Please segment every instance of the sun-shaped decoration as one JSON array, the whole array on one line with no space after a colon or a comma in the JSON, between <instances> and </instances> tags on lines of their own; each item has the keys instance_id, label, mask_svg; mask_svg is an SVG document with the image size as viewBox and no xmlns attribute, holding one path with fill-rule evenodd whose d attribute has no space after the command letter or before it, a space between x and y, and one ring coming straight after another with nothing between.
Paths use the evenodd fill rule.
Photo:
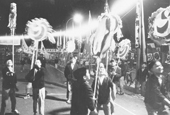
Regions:
<instances>
[{"instance_id":1,"label":"sun-shaped decoration","mask_svg":"<svg viewBox=\"0 0 170 115\"><path fill-rule=\"evenodd\" d=\"M40 18L36 18L34 19L30 20L32 21L28 21L26 29L26 31L28 35L29 37L30 35L30 38L36 41L42 41L47 38L53 43L55 43L55 39L54 38L51 34L53 30L52 31L52 26L50 25L46 19Z\"/></svg>"},{"instance_id":2,"label":"sun-shaped decoration","mask_svg":"<svg viewBox=\"0 0 170 115\"><path fill-rule=\"evenodd\" d=\"M152 13L152 14L149 18L149 27L148 38L151 38L154 42L158 44L158 45L169 44L170 40L169 37L170 39L170 6L166 8L160 8L156 11Z\"/></svg>"}]
</instances>

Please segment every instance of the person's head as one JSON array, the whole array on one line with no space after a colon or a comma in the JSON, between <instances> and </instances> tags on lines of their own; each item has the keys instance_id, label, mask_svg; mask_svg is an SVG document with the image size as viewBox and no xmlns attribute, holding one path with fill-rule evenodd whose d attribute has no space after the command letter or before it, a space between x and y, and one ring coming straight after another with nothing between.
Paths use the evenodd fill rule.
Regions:
<instances>
[{"instance_id":1,"label":"person's head","mask_svg":"<svg viewBox=\"0 0 170 115\"><path fill-rule=\"evenodd\" d=\"M141 65L142 70L143 69L147 67L147 65L144 61Z\"/></svg>"},{"instance_id":2,"label":"person's head","mask_svg":"<svg viewBox=\"0 0 170 115\"><path fill-rule=\"evenodd\" d=\"M74 63L75 64L77 60L77 57L76 56L69 58L71 59L71 63Z\"/></svg>"},{"instance_id":3,"label":"person's head","mask_svg":"<svg viewBox=\"0 0 170 115\"><path fill-rule=\"evenodd\" d=\"M116 66L117 65L116 60L111 60L110 63L111 66Z\"/></svg>"},{"instance_id":4,"label":"person's head","mask_svg":"<svg viewBox=\"0 0 170 115\"><path fill-rule=\"evenodd\" d=\"M104 76L102 75L107 76L107 73L105 67L103 63L99 63L99 76Z\"/></svg>"},{"instance_id":5,"label":"person's head","mask_svg":"<svg viewBox=\"0 0 170 115\"><path fill-rule=\"evenodd\" d=\"M88 61L84 61L84 66L89 66L89 62Z\"/></svg>"},{"instance_id":6,"label":"person's head","mask_svg":"<svg viewBox=\"0 0 170 115\"><path fill-rule=\"evenodd\" d=\"M163 67L160 61L156 60L154 60L150 61L150 63L148 65L148 70L153 73L153 74L158 75L162 73L163 73L164 68Z\"/></svg>"},{"instance_id":7,"label":"person's head","mask_svg":"<svg viewBox=\"0 0 170 115\"><path fill-rule=\"evenodd\" d=\"M35 62L35 66L39 68L41 68L41 64L42 65L40 60L38 58Z\"/></svg>"},{"instance_id":8,"label":"person's head","mask_svg":"<svg viewBox=\"0 0 170 115\"><path fill-rule=\"evenodd\" d=\"M81 80L89 80L90 78L89 70L87 68L83 67L81 68L80 68L76 70L73 72L74 76L78 81Z\"/></svg>"},{"instance_id":9,"label":"person's head","mask_svg":"<svg viewBox=\"0 0 170 115\"><path fill-rule=\"evenodd\" d=\"M13 67L13 63L12 60L7 60L6 62L6 66L9 67Z\"/></svg>"},{"instance_id":10,"label":"person's head","mask_svg":"<svg viewBox=\"0 0 170 115\"><path fill-rule=\"evenodd\" d=\"M87 60L83 62L84 67L89 68L89 62Z\"/></svg>"}]
</instances>

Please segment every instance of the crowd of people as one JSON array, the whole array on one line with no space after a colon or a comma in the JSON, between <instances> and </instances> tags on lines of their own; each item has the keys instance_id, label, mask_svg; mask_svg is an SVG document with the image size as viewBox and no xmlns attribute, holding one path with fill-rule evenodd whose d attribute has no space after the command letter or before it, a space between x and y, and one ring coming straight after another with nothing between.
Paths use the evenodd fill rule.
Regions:
<instances>
[{"instance_id":1,"label":"crowd of people","mask_svg":"<svg viewBox=\"0 0 170 115\"><path fill-rule=\"evenodd\" d=\"M71 115L88 115L87 109L88 111L88 108L93 114L91 115L95 114L99 114L98 113L99 110L103 110L105 115L114 115L114 105L113 101L115 100L116 96L116 94L123 95L124 95L124 83L127 78L125 69L126 70L128 70L124 64L123 65L124 62L119 63L119 60L115 59L111 60L107 70L106 71L106 67L100 60L99 64L97 61L98 69L96 67L94 72L93 70L94 75L91 74L91 69L90 71L89 67L86 60L83 64L85 65L77 69L74 68L74 65L76 65L76 61L77 57L72 57L70 62L66 65L64 73L68 82L72 81L71 82L70 86L66 88L68 88L72 89L72 93L71 108ZM148 115L170 115L170 80L170 76L169 74L165 76L163 73L164 69L164 68L160 61L158 60L153 60L151 61L142 63L140 68L137 71L136 76L133 80L135 83L137 90L136 88L136 93L140 93L144 98L144 101ZM92 78L92 77L92 75L94 79L92 85L88 84L87 85L88 78ZM69 102L70 104L70 100L69 98ZM93 91L93 96L92 94Z\"/></svg>"},{"instance_id":2,"label":"crowd of people","mask_svg":"<svg viewBox=\"0 0 170 115\"><path fill-rule=\"evenodd\" d=\"M84 61L81 66L77 62L77 56L71 56L69 61L66 65L64 69L64 75L67 81L67 90L66 95L67 103L71 104L71 108L70 115L96 115L100 112L98 111L102 109L105 115L114 115L115 111L114 106L114 101L116 98L116 94L123 95L125 94L124 89L124 84L127 76L128 66L124 66L127 63L121 62L117 59L112 59L107 67L98 57L96 60L96 67L90 67L87 60ZM159 60L153 60L146 63L142 63L136 74L135 81L137 89L137 93L139 93L144 97L144 101L148 115L170 115L170 74L166 75L163 74L164 68ZM45 89L45 63L43 55L42 57L37 59L33 67L26 75L25 78L28 83L27 87L32 88L33 100L33 114L37 115L38 112L40 115L44 115L46 90ZM13 63L10 59L6 61L6 65L2 71L2 93L1 110L0 115L5 115L5 109L7 105L8 99L9 97L11 101L11 112L16 115L19 115L19 111L16 109L16 97L15 92L18 90L17 85L17 75L13 68ZM21 69L23 72L25 63L21 59ZM89 82L90 78L94 79L91 85ZM57 59L56 63L58 64L59 59ZM30 95L28 92L26 96ZM59 65L55 65L56 68ZM39 108L36 108L38 104Z\"/></svg>"}]
</instances>

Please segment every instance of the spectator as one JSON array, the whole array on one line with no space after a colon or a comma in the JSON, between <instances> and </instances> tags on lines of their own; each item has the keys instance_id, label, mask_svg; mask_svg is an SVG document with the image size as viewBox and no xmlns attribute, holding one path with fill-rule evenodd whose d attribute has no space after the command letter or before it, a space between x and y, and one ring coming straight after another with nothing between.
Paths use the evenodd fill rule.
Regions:
<instances>
[{"instance_id":1,"label":"spectator","mask_svg":"<svg viewBox=\"0 0 170 115\"><path fill-rule=\"evenodd\" d=\"M21 72L24 70L25 60L23 56L20 62L21 64Z\"/></svg>"},{"instance_id":2,"label":"spectator","mask_svg":"<svg viewBox=\"0 0 170 115\"><path fill-rule=\"evenodd\" d=\"M108 74L109 72L109 76L112 80L114 84L115 83L117 87L117 92L121 95L125 94L124 93L123 84L124 79L121 75L121 69L117 64L115 60L111 60L110 63L109 69L107 70L109 70ZM120 92L118 92L118 86L120 88Z\"/></svg>"},{"instance_id":3,"label":"spectator","mask_svg":"<svg viewBox=\"0 0 170 115\"><path fill-rule=\"evenodd\" d=\"M169 115L170 113L168 105L169 106L170 106L170 102L166 96L167 95L167 91L165 85L165 77L162 75L163 71L163 67L160 61L156 60L152 60L149 64L148 67L148 69L151 73L146 84L146 89L145 98L144 100L148 114L149 115Z\"/></svg>"},{"instance_id":4,"label":"spectator","mask_svg":"<svg viewBox=\"0 0 170 115\"><path fill-rule=\"evenodd\" d=\"M18 109L17 111L16 108L16 98L15 91L18 90L16 86L17 81L17 77L14 71L13 64L12 60L7 60L6 65L6 66L4 69L3 67L2 74L3 79L2 84L2 96L1 107L1 111L0 115L5 115L5 111L9 97L10 97L11 102L11 106L12 112L14 115L19 115Z\"/></svg>"},{"instance_id":5,"label":"spectator","mask_svg":"<svg viewBox=\"0 0 170 115\"><path fill-rule=\"evenodd\" d=\"M89 70L87 68L83 67L84 68L80 68L74 71L73 73L75 77L76 81L72 84L72 97L71 110L70 115L88 115L88 109L94 113L98 114L97 113L97 112L95 108L95 101L93 99L93 93L92 89L87 81L90 79Z\"/></svg>"},{"instance_id":6,"label":"spectator","mask_svg":"<svg viewBox=\"0 0 170 115\"><path fill-rule=\"evenodd\" d=\"M78 57L72 57L70 58L71 60L66 66L64 70L64 74L67 80L67 93L66 97L67 99L67 103L71 103L70 93L71 93L72 84L75 80L73 73L77 68L78 70L78 65L76 64L77 58Z\"/></svg>"},{"instance_id":7,"label":"spectator","mask_svg":"<svg viewBox=\"0 0 170 115\"><path fill-rule=\"evenodd\" d=\"M38 56L38 60L40 60L42 65L42 67L44 67L45 69L46 65L46 60L43 54L41 54L39 58Z\"/></svg>"},{"instance_id":8,"label":"spectator","mask_svg":"<svg viewBox=\"0 0 170 115\"><path fill-rule=\"evenodd\" d=\"M108 75L105 68L103 63L99 63L99 70L97 78L97 81L94 80L92 84L92 88L95 89L95 82L97 82L96 88L97 92L96 90L97 106L97 110L98 112L101 108L102 106L103 108L104 114L107 115L112 115L114 112L113 100L115 99L116 95L116 89L114 84Z\"/></svg>"},{"instance_id":9,"label":"spectator","mask_svg":"<svg viewBox=\"0 0 170 115\"><path fill-rule=\"evenodd\" d=\"M42 67L44 67L45 69L46 65L46 59L43 54L42 57L40 61L41 61L42 65Z\"/></svg>"},{"instance_id":10,"label":"spectator","mask_svg":"<svg viewBox=\"0 0 170 115\"><path fill-rule=\"evenodd\" d=\"M145 87L147 79L149 73L148 72L146 63L144 63L146 62L142 63L141 68L140 67L137 71L136 77L137 83L138 84L137 87L137 91L138 93L140 89L141 91L140 92L142 95L143 97L145 94Z\"/></svg>"}]
</instances>

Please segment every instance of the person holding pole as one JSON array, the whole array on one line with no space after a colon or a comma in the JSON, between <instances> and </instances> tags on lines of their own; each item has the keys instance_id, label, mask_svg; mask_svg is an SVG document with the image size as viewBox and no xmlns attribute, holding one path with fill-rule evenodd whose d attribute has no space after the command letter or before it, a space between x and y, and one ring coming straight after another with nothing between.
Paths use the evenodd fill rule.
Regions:
<instances>
[{"instance_id":1,"label":"person holding pole","mask_svg":"<svg viewBox=\"0 0 170 115\"><path fill-rule=\"evenodd\" d=\"M89 69L85 67L82 67L78 69L73 72L74 75L76 80L72 85L72 97L71 110L70 115L88 115L88 108L91 112L91 114L96 115L97 115L97 111L95 107L95 102L93 98L93 92L91 87L89 83L88 82L89 78L90 79Z\"/></svg>"},{"instance_id":2,"label":"person holding pole","mask_svg":"<svg viewBox=\"0 0 170 115\"><path fill-rule=\"evenodd\" d=\"M11 104L11 109L13 114L15 115L19 115L19 111L17 110L16 109L16 97L15 92L19 89L16 86L17 81L17 77L15 72L14 71L13 64L12 60L7 60L6 65L6 66L7 67L3 68L2 73L3 78L2 81L2 95L1 106L1 110L0 115L5 115L5 111L8 101L8 100L10 96Z\"/></svg>"},{"instance_id":3,"label":"person holding pole","mask_svg":"<svg viewBox=\"0 0 170 115\"><path fill-rule=\"evenodd\" d=\"M44 115L45 103L45 80L44 75L45 77L45 71L43 67L40 66L42 65L40 60L38 58L35 62L35 64L33 68L33 70L32 68L26 76L28 77L25 77L29 80L28 81L32 83L33 91L33 109L34 115L38 114L37 113L37 103L39 107L39 113L40 115Z\"/></svg>"},{"instance_id":4,"label":"person holding pole","mask_svg":"<svg viewBox=\"0 0 170 115\"><path fill-rule=\"evenodd\" d=\"M116 97L116 87L108 75L108 74L105 68L103 63L100 62L98 66L97 79L93 81L92 86L93 90L94 89L96 101L97 111L98 111L103 107L104 114L107 115L113 115L114 113L114 107L113 102ZM96 85L95 87L95 83L96 81Z\"/></svg>"}]
</instances>

